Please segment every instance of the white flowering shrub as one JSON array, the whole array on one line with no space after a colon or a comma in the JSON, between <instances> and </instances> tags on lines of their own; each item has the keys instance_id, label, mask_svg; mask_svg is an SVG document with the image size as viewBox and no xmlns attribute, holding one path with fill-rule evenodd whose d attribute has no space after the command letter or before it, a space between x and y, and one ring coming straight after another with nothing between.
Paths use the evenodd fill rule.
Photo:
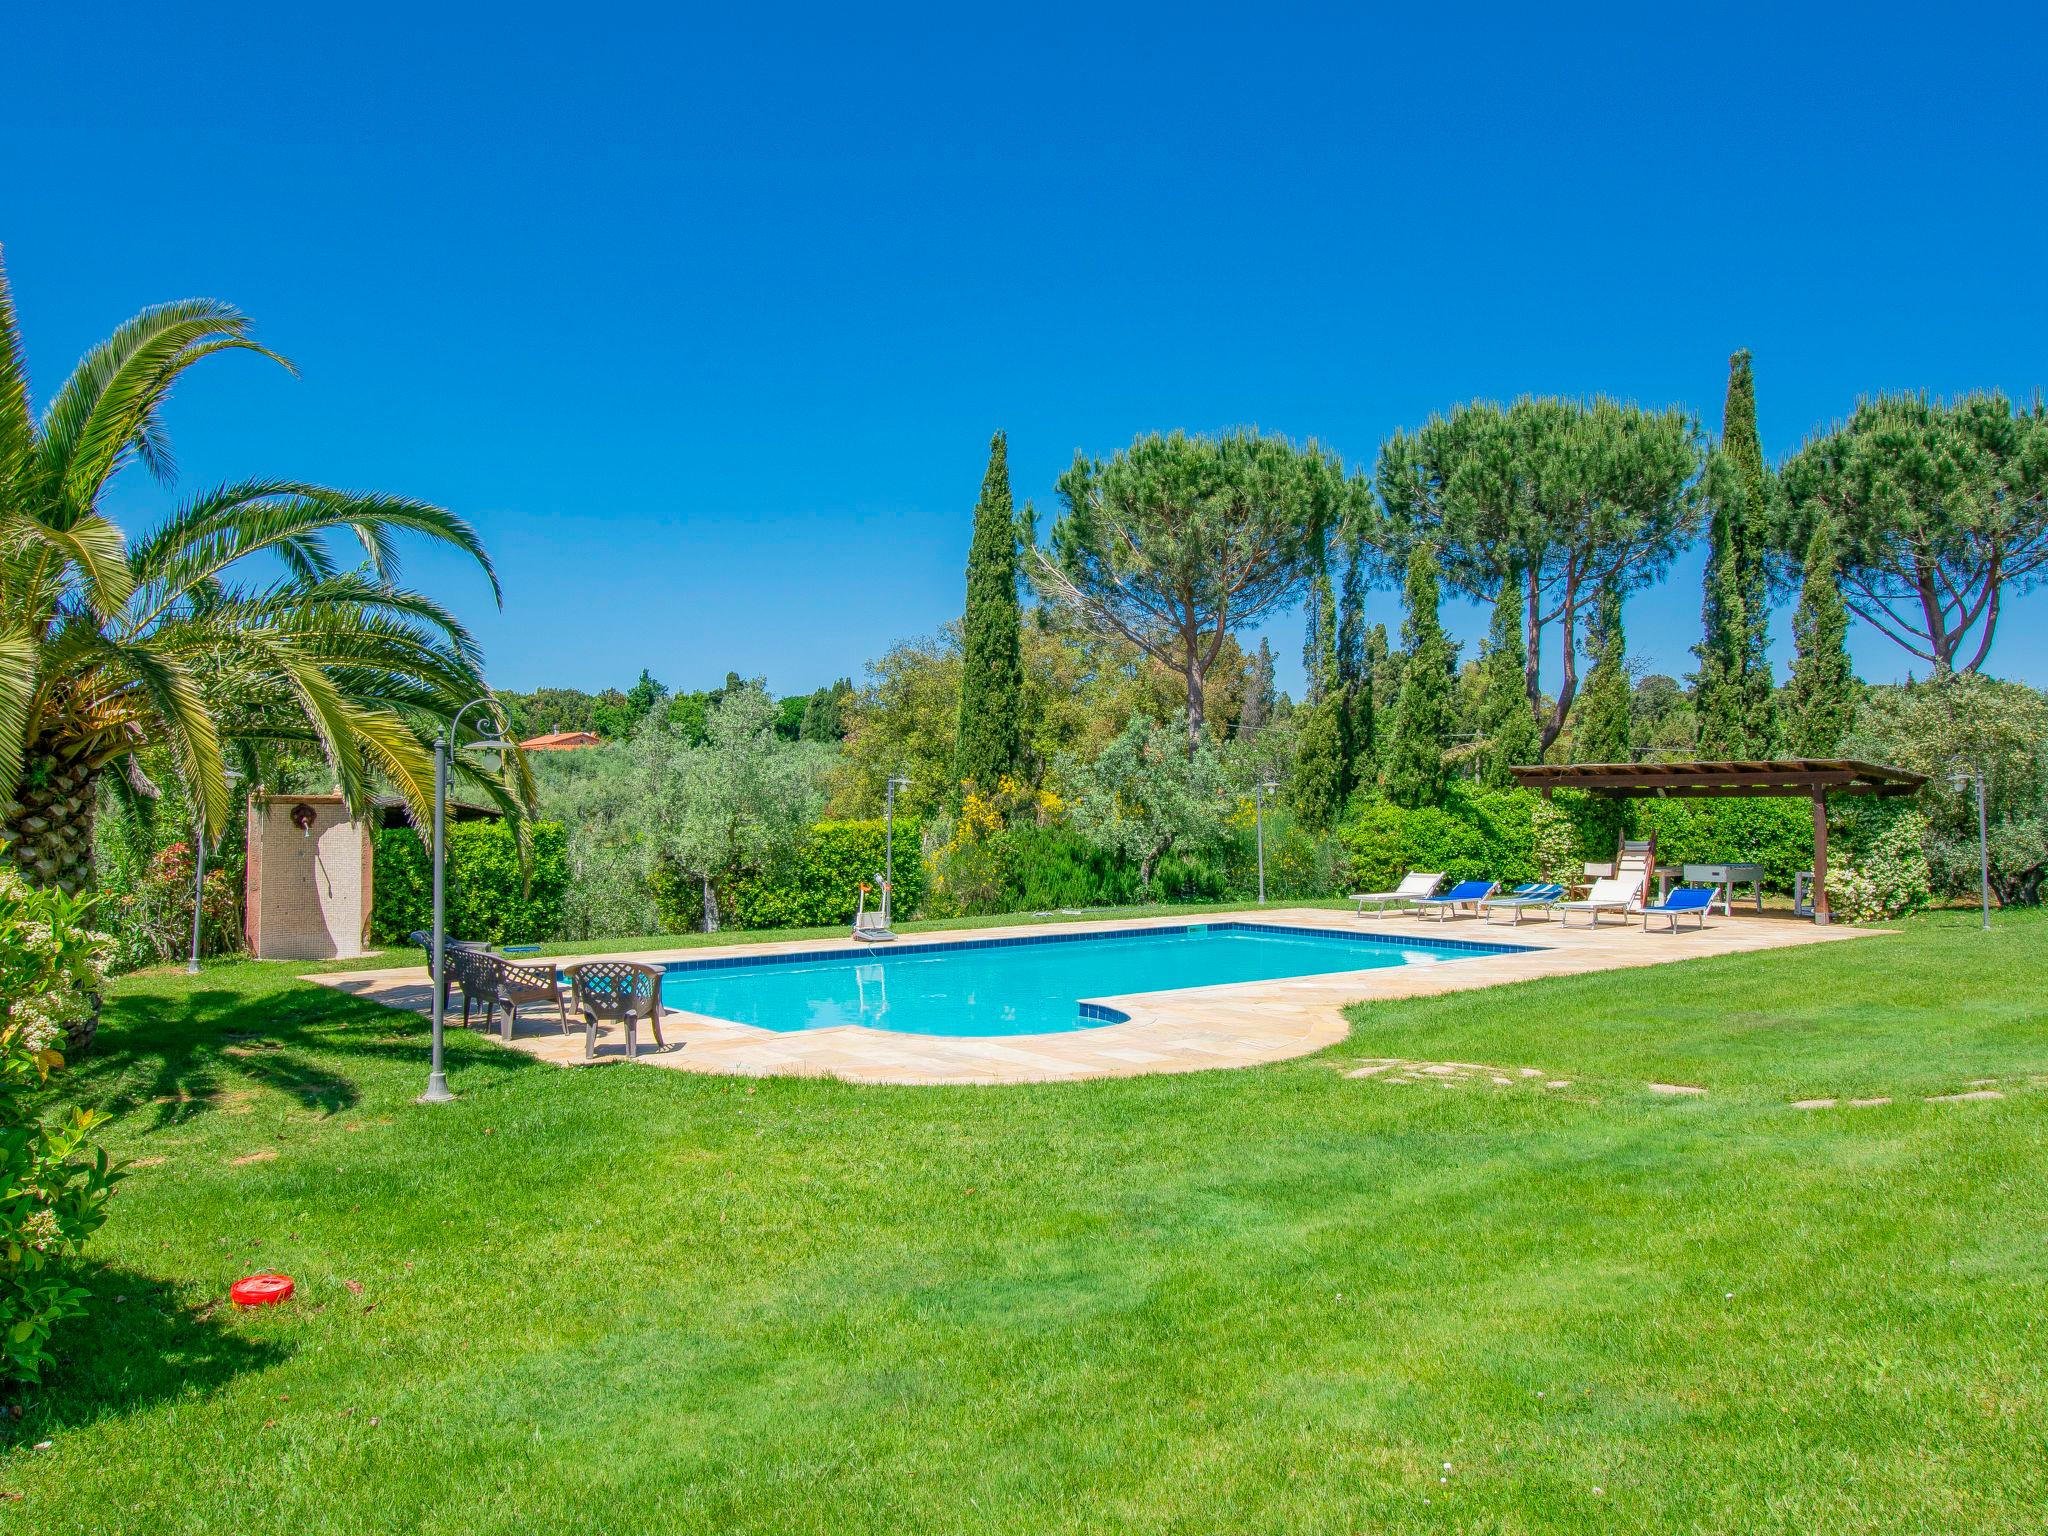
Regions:
<instances>
[{"instance_id":1,"label":"white flowering shrub","mask_svg":"<svg viewBox=\"0 0 2048 1536\"><path fill-rule=\"evenodd\" d=\"M118 1176L103 1152L86 1143L105 1115L78 1109L50 1124L36 1114L35 1099L53 1071L62 1068L66 1028L96 1010L111 941L86 925L92 904L55 890L33 889L10 870L0 869L0 1127L0 1379L36 1380L49 1358L48 1337L58 1321L82 1311L87 1293L68 1278L61 1264L104 1222L109 1194Z\"/></svg>"},{"instance_id":2,"label":"white flowering shrub","mask_svg":"<svg viewBox=\"0 0 2048 1536\"><path fill-rule=\"evenodd\" d=\"M1855 923L1884 921L1924 905L1928 901L1932 874L1923 847L1928 821L1917 812L1896 816L1872 837L1860 857L1830 863L1827 884L1829 906L1834 916Z\"/></svg>"}]
</instances>

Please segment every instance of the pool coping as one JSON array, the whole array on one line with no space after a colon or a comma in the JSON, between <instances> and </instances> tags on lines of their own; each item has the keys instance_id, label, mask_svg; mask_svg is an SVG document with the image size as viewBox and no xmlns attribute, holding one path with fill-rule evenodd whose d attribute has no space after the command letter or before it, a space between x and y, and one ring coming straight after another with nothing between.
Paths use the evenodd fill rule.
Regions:
<instances>
[{"instance_id":1,"label":"pool coping","mask_svg":"<svg viewBox=\"0 0 2048 1536\"><path fill-rule=\"evenodd\" d=\"M1665 964L1716 955L1865 938L1882 930L1817 926L1780 917L1721 917L1676 936L1644 932L1634 924L1565 929L1555 922L1517 926L1501 943L1454 938L1412 916L1363 917L1325 908L1275 908L1183 915L992 927L916 936L917 948L1079 937L1198 926L1298 927L1333 934L1511 950L1465 956L1457 964L1390 967L1082 999L1083 1003L1124 1013L1124 1020L1049 1034L969 1037L916 1035L851 1024L799 1031L776 1031L671 1009L663 1015L668 1047L640 1052L638 1063L703 1074L828 1076L852 1082L903 1085L1039 1083L1251 1066L1303 1056L1345 1039L1347 1006L1614 969ZM661 950L557 959L624 959L665 967L668 961L786 960L805 954L834 957L873 950L849 937ZM379 972L323 972L303 978L311 982L422 1013L432 1001L426 970L418 966ZM521 1022L510 1048L556 1065L582 1066L583 1031L563 1035L537 1012ZM622 1060L625 1046L616 1029L601 1037L596 1064Z\"/></svg>"}]
</instances>

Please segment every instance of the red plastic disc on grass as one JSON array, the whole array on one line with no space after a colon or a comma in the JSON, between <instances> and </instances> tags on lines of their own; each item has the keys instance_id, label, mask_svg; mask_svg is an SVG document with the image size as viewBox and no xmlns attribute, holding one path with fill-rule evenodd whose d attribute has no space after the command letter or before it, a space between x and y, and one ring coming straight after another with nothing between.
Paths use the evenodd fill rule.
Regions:
<instances>
[{"instance_id":1,"label":"red plastic disc on grass","mask_svg":"<svg viewBox=\"0 0 2048 1536\"><path fill-rule=\"evenodd\" d=\"M230 1298L237 1306L250 1307L276 1304L286 1299L293 1293L294 1283L289 1276L273 1273L264 1273L243 1278L230 1286Z\"/></svg>"}]
</instances>

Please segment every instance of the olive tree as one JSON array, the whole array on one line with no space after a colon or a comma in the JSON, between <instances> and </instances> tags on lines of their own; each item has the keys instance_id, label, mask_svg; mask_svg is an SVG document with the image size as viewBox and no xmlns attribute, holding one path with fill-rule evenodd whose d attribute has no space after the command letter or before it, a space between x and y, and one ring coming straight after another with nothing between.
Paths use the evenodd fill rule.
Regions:
<instances>
[{"instance_id":1,"label":"olive tree","mask_svg":"<svg viewBox=\"0 0 2048 1536\"><path fill-rule=\"evenodd\" d=\"M1138 716L1091 763L1072 758L1063 764L1063 779L1070 793L1070 813L1077 830L1099 846L1136 863L1148 895L1157 863L1173 850L1219 840L1234 801L1224 763L1206 739L1199 737L1183 752L1176 727Z\"/></svg>"},{"instance_id":2,"label":"olive tree","mask_svg":"<svg viewBox=\"0 0 2048 1536\"><path fill-rule=\"evenodd\" d=\"M642 768L651 853L679 875L702 884L704 929L713 932L720 922L714 881L734 871L766 867L794 850L818 814L822 799L816 787L817 750L781 743L775 733L776 708L758 679L728 692L709 710L705 743L692 747L658 715L650 716L634 739Z\"/></svg>"},{"instance_id":3,"label":"olive tree","mask_svg":"<svg viewBox=\"0 0 2048 1536\"><path fill-rule=\"evenodd\" d=\"M1811 441L1781 472L1787 504L1775 542L1788 564L1805 557L1817 522L1825 515L1834 526L1844 600L1854 614L1939 673L1976 672L1992 649L2004 592L2027 590L2048 570L2048 409L2040 402L2021 412L1994 391L1944 403L1913 395L1881 396L1861 403L1847 423Z\"/></svg>"},{"instance_id":4,"label":"olive tree","mask_svg":"<svg viewBox=\"0 0 2048 1536\"><path fill-rule=\"evenodd\" d=\"M1704 457L1697 424L1680 410L1649 411L1601 398L1590 403L1526 397L1507 407L1481 401L1433 419L1416 432L1398 432L1382 446L1375 482L1386 518L1377 543L1389 570L1403 566L1417 544L1434 544L1445 580L1476 603L1497 604L1505 587L1519 587L1524 637L1524 691L1545 751L1565 726L1578 685L1578 630L1605 587L1620 595L1658 580L1700 525L1697 490ZM1545 701L1539 678L1548 645L1562 661L1561 682L1553 702Z\"/></svg>"},{"instance_id":5,"label":"olive tree","mask_svg":"<svg viewBox=\"0 0 2048 1536\"><path fill-rule=\"evenodd\" d=\"M1317 446L1246 430L1214 437L1146 435L1106 461L1079 455L1057 485L1066 510L1031 557L1030 574L1042 594L1067 606L1097 632L1122 638L1172 669L1184 682L1188 753L1194 753L1205 721L1204 682L1233 633L1296 601L1359 501L1337 458Z\"/></svg>"}]
</instances>

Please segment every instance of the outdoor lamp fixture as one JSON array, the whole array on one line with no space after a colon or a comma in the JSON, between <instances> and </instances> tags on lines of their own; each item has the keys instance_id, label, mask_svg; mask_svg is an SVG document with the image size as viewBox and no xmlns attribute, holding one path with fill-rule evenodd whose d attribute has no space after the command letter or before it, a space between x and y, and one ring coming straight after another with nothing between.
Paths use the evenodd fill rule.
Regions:
<instances>
[{"instance_id":1,"label":"outdoor lamp fixture","mask_svg":"<svg viewBox=\"0 0 2048 1536\"><path fill-rule=\"evenodd\" d=\"M1951 785L1959 792L1967 788L1974 778L1980 838L1980 897L1983 930L1990 931L1990 895L1988 871L1988 827L1986 777L1981 767L1968 767L1953 771L1950 776Z\"/></svg>"},{"instance_id":2,"label":"outdoor lamp fixture","mask_svg":"<svg viewBox=\"0 0 2048 1536\"><path fill-rule=\"evenodd\" d=\"M203 888L206 854L206 835L203 814L195 812L195 864L194 911L192 927L191 948L187 969L187 974L196 975L200 972L201 923L203 908ZM228 768L223 771L223 781L230 789L243 778L239 770Z\"/></svg>"},{"instance_id":3,"label":"outdoor lamp fixture","mask_svg":"<svg viewBox=\"0 0 2048 1536\"><path fill-rule=\"evenodd\" d=\"M913 781L905 776L893 775L887 780L885 792L885 864L883 894L883 928L889 927L892 920L891 906L893 893L893 805L898 788L908 788Z\"/></svg>"},{"instance_id":4,"label":"outdoor lamp fixture","mask_svg":"<svg viewBox=\"0 0 2048 1536\"><path fill-rule=\"evenodd\" d=\"M429 1082L418 1102L429 1104L451 1102L455 1097L447 1086L444 1069L443 1034L446 997L445 956L445 810L452 741L457 738L463 717L473 708L495 709L494 702L478 698L461 707L433 743L435 781L432 824L432 875L433 909L431 964L433 992L431 1015L431 1061ZM494 754L515 750L512 742L494 736L468 744Z\"/></svg>"},{"instance_id":5,"label":"outdoor lamp fixture","mask_svg":"<svg viewBox=\"0 0 2048 1536\"><path fill-rule=\"evenodd\" d=\"M1258 875L1258 903L1262 906L1266 904L1265 861L1263 839L1263 799L1265 794L1275 792L1279 786L1274 780L1264 780L1255 784L1255 826L1257 837Z\"/></svg>"}]
</instances>

